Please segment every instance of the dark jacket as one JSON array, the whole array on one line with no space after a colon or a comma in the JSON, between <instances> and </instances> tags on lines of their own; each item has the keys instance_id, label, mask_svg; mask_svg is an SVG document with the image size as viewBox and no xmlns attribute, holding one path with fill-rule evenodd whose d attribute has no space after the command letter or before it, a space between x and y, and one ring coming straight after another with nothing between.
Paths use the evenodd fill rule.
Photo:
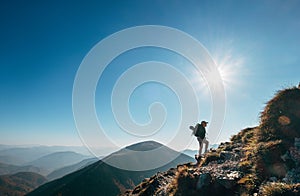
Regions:
<instances>
[{"instance_id":1,"label":"dark jacket","mask_svg":"<svg viewBox=\"0 0 300 196\"><path fill-rule=\"evenodd\" d=\"M197 124L196 129L195 136L197 137L201 137L199 138L204 139L205 137L206 131L205 126L204 128L201 124Z\"/></svg>"}]
</instances>

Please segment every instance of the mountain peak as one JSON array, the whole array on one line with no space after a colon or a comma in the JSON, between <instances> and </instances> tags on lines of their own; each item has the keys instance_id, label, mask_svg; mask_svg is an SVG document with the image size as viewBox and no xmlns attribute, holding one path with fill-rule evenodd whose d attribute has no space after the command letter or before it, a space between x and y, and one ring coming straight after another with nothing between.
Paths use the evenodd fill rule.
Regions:
<instances>
[{"instance_id":1,"label":"mountain peak","mask_svg":"<svg viewBox=\"0 0 300 196\"><path fill-rule=\"evenodd\" d=\"M150 140L152 141L146 141L134 144L131 145L126 147L126 149L136 151L148 151L153 150L159 148L163 146L164 145L159 143L155 141Z\"/></svg>"}]
</instances>

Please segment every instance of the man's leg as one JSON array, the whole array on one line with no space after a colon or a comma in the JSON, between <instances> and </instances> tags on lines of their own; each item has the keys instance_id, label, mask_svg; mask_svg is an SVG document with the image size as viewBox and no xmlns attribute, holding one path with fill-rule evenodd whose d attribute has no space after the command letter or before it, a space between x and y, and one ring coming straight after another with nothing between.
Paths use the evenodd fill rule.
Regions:
<instances>
[{"instance_id":1,"label":"man's leg","mask_svg":"<svg viewBox=\"0 0 300 196\"><path fill-rule=\"evenodd\" d=\"M198 138L199 146L199 150L198 155L201 156L202 152L203 144L203 140L202 139L198 137L197 140Z\"/></svg>"},{"instance_id":2,"label":"man's leg","mask_svg":"<svg viewBox=\"0 0 300 196\"><path fill-rule=\"evenodd\" d=\"M208 151L209 141L205 138L204 138L202 143L205 143L205 153L209 152Z\"/></svg>"}]
</instances>

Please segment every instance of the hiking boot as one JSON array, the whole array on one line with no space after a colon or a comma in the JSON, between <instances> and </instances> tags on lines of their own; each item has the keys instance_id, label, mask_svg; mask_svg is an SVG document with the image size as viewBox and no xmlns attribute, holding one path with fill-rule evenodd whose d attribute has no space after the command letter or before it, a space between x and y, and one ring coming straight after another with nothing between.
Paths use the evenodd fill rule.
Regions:
<instances>
[{"instance_id":1,"label":"hiking boot","mask_svg":"<svg viewBox=\"0 0 300 196\"><path fill-rule=\"evenodd\" d=\"M201 159L203 157L200 155L195 155L195 159L197 160L198 163Z\"/></svg>"}]
</instances>

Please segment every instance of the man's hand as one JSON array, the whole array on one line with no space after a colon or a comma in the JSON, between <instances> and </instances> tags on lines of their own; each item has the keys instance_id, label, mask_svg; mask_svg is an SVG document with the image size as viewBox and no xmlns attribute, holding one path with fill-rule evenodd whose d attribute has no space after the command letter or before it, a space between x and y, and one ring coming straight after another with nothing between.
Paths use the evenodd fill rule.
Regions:
<instances>
[{"instance_id":1,"label":"man's hand","mask_svg":"<svg viewBox=\"0 0 300 196\"><path fill-rule=\"evenodd\" d=\"M188 127L192 130L196 129L192 126Z\"/></svg>"}]
</instances>

